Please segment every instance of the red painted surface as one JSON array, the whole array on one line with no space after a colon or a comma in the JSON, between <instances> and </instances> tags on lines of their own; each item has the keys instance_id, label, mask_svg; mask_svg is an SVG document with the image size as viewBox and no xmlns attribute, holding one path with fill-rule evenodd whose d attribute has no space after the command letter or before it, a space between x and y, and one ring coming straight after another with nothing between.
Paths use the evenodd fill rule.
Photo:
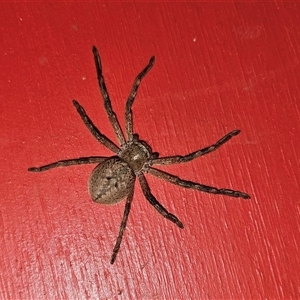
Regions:
<instances>
[{"instance_id":1,"label":"red painted surface","mask_svg":"<svg viewBox=\"0 0 300 300\"><path fill-rule=\"evenodd\" d=\"M300 24L298 3L264 3L140 4L51 3L20 4L1 3L0 8L1 63L0 140L1 162L0 175L0 239L0 299L7 299L242 299L295 299L299 296L299 148ZM183 178L219 187L233 188L248 192L252 198L247 201L186 190L147 176L153 192L165 207L185 224L184 231L162 217L145 200L138 185L122 246L115 265L110 265L109 261L119 228L125 202L109 207L94 204L87 193L87 180L94 166L88 165L56 169L40 174L27 173L28 166L37 166L61 159L92 155L112 155L109 151L97 143L82 123L71 101L77 99L101 131L116 140L104 110L97 84L91 48L95 44L101 53L106 83L116 112L122 125L124 121L124 105L134 79L154 54L157 62L142 84L133 108L136 131L162 155L185 154L213 143L226 133L237 128L243 131L218 151L189 163L163 168Z\"/></svg>"}]
</instances>

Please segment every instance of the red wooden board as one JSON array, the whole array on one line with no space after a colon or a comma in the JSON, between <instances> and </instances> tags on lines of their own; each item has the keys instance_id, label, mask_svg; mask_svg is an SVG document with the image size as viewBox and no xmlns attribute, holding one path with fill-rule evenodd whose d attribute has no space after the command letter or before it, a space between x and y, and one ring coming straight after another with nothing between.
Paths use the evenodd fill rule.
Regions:
<instances>
[{"instance_id":1,"label":"red wooden board","mask_svg":"<svg viewBox=\"0 0 300 300\"><path fill-rule=\"evenodd\" d=\"M109 3L0 3L0 64L1 68L0 133L1 166L0 171L0 251L0 299L7 299L289 299L299 297L299 169L300 3L258 2L259 3ZM123 127L125 103L135 77L146 65L153 54L157 62L142 83L133 108L135 131L162 155L186 154L211 144L233 129L241 129L242 133L215 152L189 163L161 168L183 178L218 187L227 187L247 192L252 196L249 201L183 189L147 175L148 180L154 194L165 207L182 221L185 227L181 230L157 213L145 199L137 183L131 212L120 252L114 265L109 263L121 220L125 201L110 207L95 204L90 200L87 189L87 180L94 166L90 165L61 168L42 173L28 173L27 168L59 160L83 156L112 154L95 140L85 127L72 104L72 99L77 99L101 131L116 142L99 93L91 48L95 44L100 51L107 85L114 108Z\"/></svg>"}]
</instances>

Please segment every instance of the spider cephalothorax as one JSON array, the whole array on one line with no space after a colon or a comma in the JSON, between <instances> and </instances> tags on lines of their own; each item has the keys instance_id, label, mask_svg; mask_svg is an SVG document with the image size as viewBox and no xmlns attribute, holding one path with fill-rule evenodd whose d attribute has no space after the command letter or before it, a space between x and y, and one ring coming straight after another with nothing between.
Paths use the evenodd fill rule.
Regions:
<instances>
[{"instance_id":1,"label":"spider cephalothorax","mask_svg":"<svg viewBox=\"0 0 300 300\"><path fill-rule=\"evenodd\" d=\"M63 160L39 167L32 167L27 170L34 172L39 172L58 167L65 166L85 164L98 164L91 174L88 184L90 195L93 201L103 204L115 204L127 197L124 213L120 228L119 234L113 252L111 259L111 264L113 264L118 253L129 214L134 192L134 185L137 176L143 192L150 204L162 215L169 220L175 223L178 227L183 228L183 225L177 217L167 211L157 200L152 194L146 179L143 173L146 172L159 178L182 187L190 188L209 193L218 194L246 199L251 197L246 193L229 189L212 187L190 181L184 180L176 176L157 169L151 166L158 165L168 165L186 162L214 151L233 137L240 133L240 130L234 130L227 134L214 144L184 156L180 155L159 158L158 153L152 151L151 147L145 142L139 139L138 135L133 133L132 106L142 79L150 70L154 64L155 58L151 58L148 64L136 78L129 96L126 103L125 118L127 140L125 137L115 114L112 109L111 102L105 85L100 57L97 49L94 45L93 51L99 85L102 96L104 101L104 105L120 146L118 146L104 135L97 128L92 122L81 105L75 100L72 101L85 125L96 139L106 147L116 154L111 157L97 156Z\"/></svg>"}]
</instances>

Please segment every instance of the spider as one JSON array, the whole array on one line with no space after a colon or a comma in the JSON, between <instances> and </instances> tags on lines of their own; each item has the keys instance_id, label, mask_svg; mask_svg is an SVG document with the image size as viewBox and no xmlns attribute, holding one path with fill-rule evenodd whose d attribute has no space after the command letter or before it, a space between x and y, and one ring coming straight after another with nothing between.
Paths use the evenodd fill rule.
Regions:
<instances>
[{"instance_id":1,"label":"spider","mask_svg":"<svg viewBox=\"0 0 300 300\"><path fill-rule=\"evenodd\" d=\"M217 188L181 179L178 177L153 167L159 165L169 165L187 162L216 150L222 145L229 141L232 137L239 134L241 130L234 130L224 136L214 144L186 155L179 155L163 157L159 157L158 152L153 152L150 146L144 141L139 139L139 135L133 132L133 125L132 106L136 96L140 83L153 66L155 61L155 56L151 57L147 66L139 73L134 82L129 96L126 103L125 118L126 137L125 137L112 107L103 76L100 56L97 47L92 48L100 91L104 101L104 106L120 146L118 146L98 130L86 113L83 107L75 100L72 101L83 122L94 137L103 145L112 151L115 155L111 157L94 156L92 157L82 157L75 159L62 160L38 167L32 167L27 170L31 172L40 172L59 167L86 164L97 164L90 176L88 183L89 194L94 202L109 205L117 203L127 197L124 212L119 231L110 262L112 264L115 262L126 226L134 193L134 185L137 177L143 193L149 203L164 217L174 223L180 228L184 227L181 221L174 215L170 213L162 206L151 192L150 188L143 172L145 172L171 183L185 188L189 188L208 193L225 195L232 197L238 197L249 200L250 196L246 193L224 188Z\"/></svg>"}]
</instances>

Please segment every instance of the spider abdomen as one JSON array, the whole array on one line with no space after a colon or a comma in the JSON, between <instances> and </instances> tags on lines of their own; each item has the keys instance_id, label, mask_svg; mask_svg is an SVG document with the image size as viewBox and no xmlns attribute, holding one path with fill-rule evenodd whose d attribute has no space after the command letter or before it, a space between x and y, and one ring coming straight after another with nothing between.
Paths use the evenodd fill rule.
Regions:
<instances>
[{"instance_id":1,"label":"spider abdomen","mask_svg":"<svg viewBox=\"0 0 300 300\"><path fill-rule=\"evenodd\" d=\"M133 171L126 162L122 160L118 157L111 157L106 160L102 163L98 164L94 170L93 170L89 179L88 186L90 195L93 201L99 203L108 205L118 203L125 197L129 194L130 190L134 183L135 179L135 175Z\"/></svg>"}]
</instances>

